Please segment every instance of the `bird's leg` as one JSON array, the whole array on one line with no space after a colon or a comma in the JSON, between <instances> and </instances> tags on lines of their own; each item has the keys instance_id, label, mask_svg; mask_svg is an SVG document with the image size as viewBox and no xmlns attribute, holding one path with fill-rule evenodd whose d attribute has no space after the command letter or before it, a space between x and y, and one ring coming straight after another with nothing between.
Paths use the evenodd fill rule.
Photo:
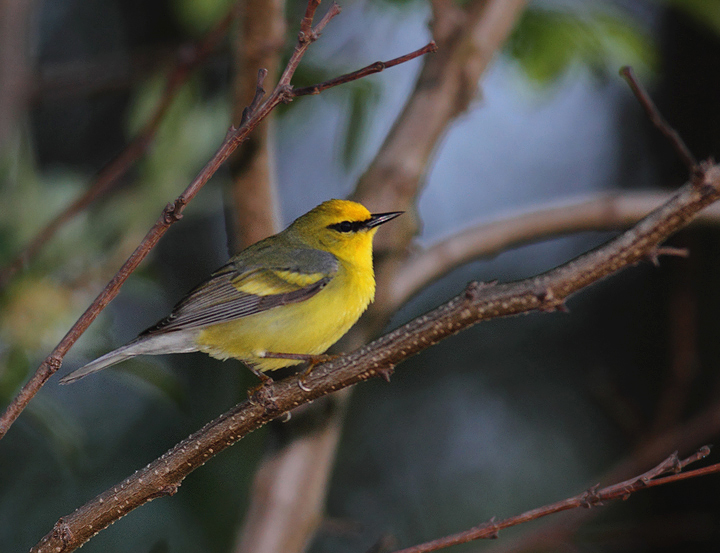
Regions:
<instances>
[{"instance_id":1,"label":"bird's leg","mask_svg":"<svg viewBox=\"0 0 720 553\"><path fill-rule=\"evenodd\" d=\"M260 384L253 387L248 390L248 396L251 397L266 387L271 385L274 381L271 377L258 370L252 363L246 362L244 363L249 370L261 380Z\"/></svg>"},{"instance_id":2,"label":"bird's leg","mask_svg":"<svg viewBox=\"0 0 720 553\"><path fill-rule=\"evenodd\" d=\"M277 353L273 352L265 352L262 357L271 358L286 359L303 361L307 363L308 367L301 376L298 382L298 386L304 391L309 392L310 390L306 384L306 380L315 365L329 361L337 358L339 355L325 354L321 354L317 355L307 354Z\"/></svg>"},{"instance_id":3,"label":"bird's leg","mask_svg":"<svg viewBox=\"0 0 720 553\"><path fill-rule=\"evenodd\" d=\"M340 356L327 353L322 353L319 355L313 355L297 353L273 353L269 354L265 353L266 356L277 356L281 359L299 359L306 362L308 364L308 368L304 370L298 381L298 385L300 389L306 392L310 391L305 382L310 373L316 365L337 359Z\"/></svg>"}]
</instances>

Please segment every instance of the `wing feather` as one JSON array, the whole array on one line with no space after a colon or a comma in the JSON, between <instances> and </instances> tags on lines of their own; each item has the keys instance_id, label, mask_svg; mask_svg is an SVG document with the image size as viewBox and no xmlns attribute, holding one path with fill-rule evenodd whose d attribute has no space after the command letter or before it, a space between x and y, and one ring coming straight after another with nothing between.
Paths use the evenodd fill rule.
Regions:
<instances>
[{"instance_id":1,"label":"wing feather","mask_svg":"<svg viewBox=\"0 0 720 553\"><path fill-rule=\"evenodd\" d=\"M274 251L269 264L266 256L261 260L253 259L252 255L241 256L231 261L213 274L208 280L198 286L177 304L170 315L139 335L144 336L191 328L198 328L221 322L225 322L263 312L269 309L306 300L315 295L327 285L337 271L338 261L332 254L318 250L288 248L286 253Z\"/></svg>"}]
</instances>

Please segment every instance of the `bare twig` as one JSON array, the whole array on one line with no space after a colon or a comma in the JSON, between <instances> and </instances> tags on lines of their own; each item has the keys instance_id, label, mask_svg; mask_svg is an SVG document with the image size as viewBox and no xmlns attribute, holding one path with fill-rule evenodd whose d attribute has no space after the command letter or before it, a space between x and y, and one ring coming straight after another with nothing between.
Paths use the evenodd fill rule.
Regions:
<instances>
[{"instance_id":1,"label":"bare twig","mask_svg":"<svg viewBox=\"0 0 720 553\"><path fill-rule=\"evenodd\" d=\"M597 485L578 495L498 521L494 519L466 531L397 551L395 553L428 553L463 543L479 539L497 538L500 530L538 519L553 514L571 509L586 508L603 505L604 502L619 499L627 499L631 494L640 490L684 479L720 472L720 463L695 471L662 478L658 477L669 472L678 473L682 468L707 456L711 450L705 445L695 454L684 460L679 460L676 453L666 459L648 472L625 481L600 489Z\"/></svg>"},{"instance_id":2,"label":"bare twig","mask_svg":"<svg viewBox=\"0 0 720 553\"><path fill-rule=\"evenodd\" d=\"M193 71L205 62L210 54L215 51L224 36L232 20L232 9L196 46L182 48L177 63L166 80L165 89L149 120L133 139L109 162L99 171L85 191L68 206L47 223L12 261L0 270L0 289L4 288L12 277L30 262L56 233L61 228L100 197L111 191L119 184L121 179L133 165L147 150L152 143L162 120L177 94Z\"/></svg>"},{"instance_id":3,"label":"bare twig","mask_svg":"<svg viewBox=\"0 0 720 553\"><path fill-rule=\"evenodd\" d=\"M294 95L298 97L306 95L313 95L318 94L329 88L360 79L369 75L381 72L386 69L411 60L428 53L433 53L437 52L437 45L432 41L421 48L403 56L384 62L379 61L369 65L359 70L310 86L298 88L294 89Z\"/></svg>"},{"instance_id":4,"label":"bare twig","mask_svg":"<svg viewBox=\"0 0 720 553\"><path fill-rule=\"evenodd\" d=\"M289 83L300 61L310 44L319 37L319 31L340 11L336 4L332 4L328 11L315 28L308 32L301 31L299 41L278 84L265 102L258 106L249 116L246 123L238 128L231 127L228 132L224 141L210 160L180 196L166 206L159 218L140 244L111 281L72 327L54 350L42 363L34 375L23 387L0 418L0 439L4 436L12 424L32 398L44 384L60 367L63 357L96 317L117 294L124 282L155 245L173 223L180 219L185 208L220 166L247 137L252 130L280 103L291 101L294 97ZM308 5L308 13L314 13L319 0L311 0Z\"/></svg>"},{"instance_id":5,"label":"bare twig","mask_svg":"<svg viewBox=\"0 0 720 553\"><path fill-rule=\"evenodd\" d=\"M58 522L55 527L33 550L37 553L55 551L57 546L71 552L97 532L137 507L159 496L174 493L186 476L216 454L259 427L298 406L361 381L380 376L388 378L396 364L447 337L484 320L537 310L550 311L562 308L568 296L621 269L651 256L661 242L692 219L699 210L720 197L720 166L704 164L702 182L688 182L665 204L654 211L634 227L601 247L544 274L518 282L491 286L471 283L463 293L445 304L355 351L330 362L319 365L308 375L298 375L263 387L251 399L240 404L176 446L166 454Z\"/></svg>"},{"instance_id":6,"label":"bare twig","mask_svg":"<svg viewBox=\"0 0 720 553\"><path fill-rule=\"evenodd\" d=\"M687 167L691 175L695 175L699 169L698 163L694 156L678 133L667 121L660 112L649 95L635 77L631 67L625 66L620 69L620 75L626 79L633 92L651 121L669 141L682 161Z\"/></svg>"}]
</instances>

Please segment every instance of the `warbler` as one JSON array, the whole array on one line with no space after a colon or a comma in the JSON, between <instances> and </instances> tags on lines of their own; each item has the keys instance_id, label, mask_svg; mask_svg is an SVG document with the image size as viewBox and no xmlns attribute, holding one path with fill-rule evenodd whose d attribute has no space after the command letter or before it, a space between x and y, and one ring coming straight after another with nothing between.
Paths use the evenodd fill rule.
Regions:
<instances>
[{"instance_id":1,"label":"warbler","mask_svg":"<svg viewBox=\"0 0 720 553\"><path fill-rule=\"evenodd\" d=\"M260 241L242 251L185 296L166 317L127 344L98 358L61 379L63 385L135 356L202 351L218 359L235 358L241 360L262 380L270 379L261 373L311 360L323 353L346 333L374 299L375 283L372 256L372 240L379 226L403 213L399 212L372 214L360 203L333 199L323 203L297 219L284 231Z\"/></svg>"}]
</instances>

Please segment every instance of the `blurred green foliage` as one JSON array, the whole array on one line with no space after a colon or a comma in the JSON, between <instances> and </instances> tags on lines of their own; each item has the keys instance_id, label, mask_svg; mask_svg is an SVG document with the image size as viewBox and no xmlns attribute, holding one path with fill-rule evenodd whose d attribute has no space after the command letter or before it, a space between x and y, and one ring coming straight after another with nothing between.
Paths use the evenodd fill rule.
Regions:
<instances>
[{"instance_id":1,"label":"blurred green foliage","mask_svg":"<svg viewBox=\"0 0 720 553\"><path fill-rule=\"evenodd\" d=\"M604 2L589 6L583 4L572 10L550 9L531 7L525 11L508 44L507 50L517 61L527 77L538 84L547 85L555 82L571 69L581 67L588 68L597 75L605 77L609 74L614 74L621 65L629 65L642 72L655 67L657 63L655 47L651 38L638 23L629 18L626 13L608 7Z\"/></svg>"}]
</instances>

